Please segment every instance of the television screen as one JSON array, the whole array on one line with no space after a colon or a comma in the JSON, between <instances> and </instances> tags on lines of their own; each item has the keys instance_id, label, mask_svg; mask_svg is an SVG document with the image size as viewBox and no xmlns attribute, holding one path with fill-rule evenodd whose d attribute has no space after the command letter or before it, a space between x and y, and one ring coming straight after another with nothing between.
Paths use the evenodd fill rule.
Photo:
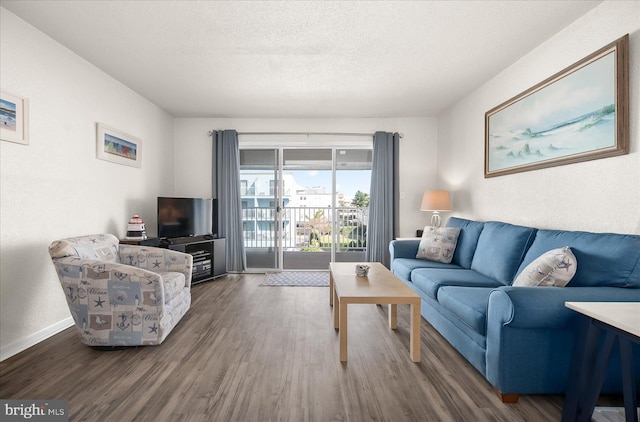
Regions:
<instances>
[{"instance_id":1,"label":"television screen","mask_svg":"<svg viewBox=\"0 0 640 422\"><path fill-rule=\"evenodd\" d=\"M186 198L158 197L158 214L157 218L158 224L158 237L163 238L173 238L206 235L210 235L214 233L213 209L213 200L204 198Z\"/></svg>"}]
</instances>

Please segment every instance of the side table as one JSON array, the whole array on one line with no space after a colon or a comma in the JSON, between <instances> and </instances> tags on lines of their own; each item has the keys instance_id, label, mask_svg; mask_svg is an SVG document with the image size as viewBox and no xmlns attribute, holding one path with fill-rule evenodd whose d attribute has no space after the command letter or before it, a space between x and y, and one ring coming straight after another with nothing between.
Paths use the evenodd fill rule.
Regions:
<instances>
[{"instance_id":1,"label":"side table","mask_svg":"<svg viewBox=\"0 0 640 422\"><path fill-rule=\"evenodd\" d=\"M570 374L570 384L566 393L561 422L583 421L587 422L591 420L606 372L614 343L619 342L624 397L625 417L626 421L638 422L637 407L636 382L634 375L631 342L640 343L640 302L565 302L565 306L585 316L585 325L576 342L576 357L573 362ZM603 346L599 348L600 333L605 332Z\"/></svg>"}]
</instances>

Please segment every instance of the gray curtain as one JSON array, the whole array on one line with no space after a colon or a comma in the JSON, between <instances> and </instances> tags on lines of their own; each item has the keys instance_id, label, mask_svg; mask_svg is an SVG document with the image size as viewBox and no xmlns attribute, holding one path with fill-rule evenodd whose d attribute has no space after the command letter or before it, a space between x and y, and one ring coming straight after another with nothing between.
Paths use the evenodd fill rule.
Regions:
<instances>
[{"instance_id":1,"label":"gray curtain","mask_svg":"<svg viewBox=\"0 0 640 422\"><path fill-rule=\"evenodd\" d=\"M367 229L367 237L366 260L373 262L380 262L389 268L390 264L389 242L394 239L399 230L399 168L398 164L399 152L399 133L375 132L373 140L373 156L371 178L369 213L369 221Z\"/></svg>"},{"instance_id":2,"label":"gray curtain","mask_svg":"<svg viewBox=\"0 0 640 422\"><path fill-rule=\"evenodd\" d=\"M213 178L218 206L218 236L226 238L227 258L227 271L234 272L240 272L246 269L246 255L243 240L242 213L240 189L239 157L238 136L236 130L213 131L215 173L214 171Z\"/></svg>"}]
</instances>

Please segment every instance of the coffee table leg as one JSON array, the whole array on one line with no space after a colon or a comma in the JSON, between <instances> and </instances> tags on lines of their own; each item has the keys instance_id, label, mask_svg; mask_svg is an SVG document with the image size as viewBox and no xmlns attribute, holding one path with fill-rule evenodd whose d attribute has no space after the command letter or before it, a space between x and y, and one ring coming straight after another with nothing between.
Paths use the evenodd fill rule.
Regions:
<instances>
[{"instance_id":1,"label":"coffee table leg","mask_svg":"<svg viewBox=\"0 0 640 422\"><path fill-rule=\"evenodd\" d=\"M389 322L389 326L392 330L397 328L397 305L395 304L389 304L388 315Z\"/></svg>"},{"instance_id":2,"label":"coffee table leg","mask_svg":"<svg viewBox=\"0 0 640 422\"><path fill-rule=\"evenodd\" d=\"M340 327L339 328L340 313L340 309L339 304L340 302L335 291L335 289L332 293L333 300L334 304L333 308L334 314L334 327L337 331Z\"/></svg>"},{"instance_id":3,"label":"coffee table leg","mask_svg":"<svg viewBox=\"0 0 640 422\"><path fill-rule=\"evenodd\" d=\"M333 275L331 271L330 273L330 283L329 290L330 302L330 306L333 306L334 302L334 284Z\"/></svg>"},{"instance_id":4,"label":"coffee table leg","mask_svg":"<svg viewBox=\"0 0 640 422\"><path fill-rule=\"evenodd\" d=\"M340 362L347 362L347 304L344 300L340 300L338 306L340 308L339 313L339 332L340 354Z\"/></svg>"},{"instance_id":5,"label":"coffee table leg","mask_svg":"<svg viewBox=\"0 0 640 422\"><path fill-rule=\"evenodd\" d=\"M415 304L411 304L410 307L411 316L410 327L410 357L413 362L420 362L420 317L421 319L420 310L420 303Z\"/></svg>"}]
</instances>

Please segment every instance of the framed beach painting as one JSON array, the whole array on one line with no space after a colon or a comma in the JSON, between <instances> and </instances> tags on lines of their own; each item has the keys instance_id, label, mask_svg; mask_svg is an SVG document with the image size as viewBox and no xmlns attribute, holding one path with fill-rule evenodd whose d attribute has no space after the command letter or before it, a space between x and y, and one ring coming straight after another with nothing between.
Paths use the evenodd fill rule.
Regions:
<instances>
[{"instance_id":1,"label":"framed beach painting","mask_svg":"<svg viewBox=\"0 0 640 422\"><path fill-rule=\"evenodd\" d=\"M511 99L487 112L485 116L485 178L625 154L629 152L629 89L628 62L629 35L621 38Z\"/></svg>"},{"instance_id":2,"label":"framed beach painting","mask_svg":"<svg viewBox=\"0 0 640 422\"><path fill-rule=\"evenodd\" d=\"M97 158L116 163L141 168L141 163L142 143L139 138L112 128L101 123L97 123Z\"/></svg>"},{"instance_id":3,"label":"framed beach painting","mask_svg":"<svg viewBox=\"0 0 640 422\"><path fill-rule=\"evenodd\" d=\"M29 141L28 130L28 100L10 94L5 92L0 92L0 139L6 141L28 145Z\"/></svg>"}]
</instances>

